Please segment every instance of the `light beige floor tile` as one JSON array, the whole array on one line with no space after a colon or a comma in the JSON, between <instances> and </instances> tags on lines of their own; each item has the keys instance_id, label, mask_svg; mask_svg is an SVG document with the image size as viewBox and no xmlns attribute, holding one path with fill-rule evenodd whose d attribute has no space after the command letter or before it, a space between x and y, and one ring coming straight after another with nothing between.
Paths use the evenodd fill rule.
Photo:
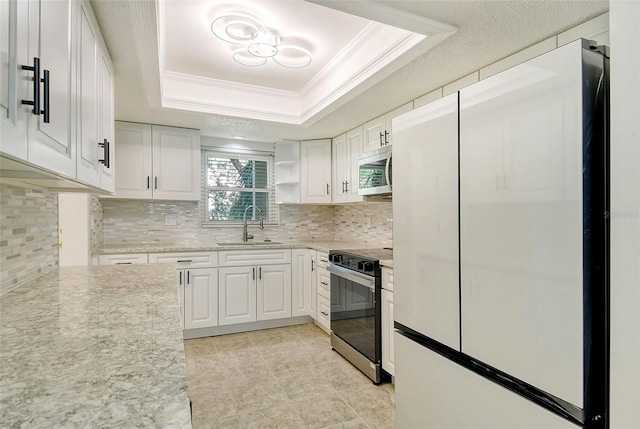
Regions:
<instances>
[{"instance_id":1,"label":"light beige floor tile","mask_svg":"<svg viewBox=\"0 0 640 429\"><path fill-rule=\"evenodd\" d=\"M364 416L365 421L371 429L395 429L395 407L390 409L377 411Z\"/></svg>"},{"instance_id":2,"label":"light beige floor tile","mask_svg":"<svg viewBox=\"0 0 640 429\"><path fill-rule=\"evenodd\" d=\"M361 418L357 418L357 419L342 423L340 423L325 427L324 429L370 429L366 422Z\"/></svg>"},{"instance_id":3,"label":"light beige floor tile","mask_svg":"<svg viewBox=\"0 0 640 429\"><path fill-rule=\"evenodd\" d=\"M366 384L339 391L342 398L361 416L368 416L379 411L394 409L395 405L391 399L388 391L378 386L371 384Z\"/></svg>"},{"instance_id":4,"label":"light beige floor tile","mask_svg":"<svg viewBox=\"0 0 640 429\"><path fill-rule=\"evenodd\" d=\"M235 404L239 414L241 414L253 411L263 410L267 408L285 405L289 400L286 394L277 383L262 383L257 385L240 387L232 389Z\"/></svg>"},{"instance_id":5,"label":"light beige floor tile","mask_svg":"<svg viewBox=\"0 0 640 429\"><path fill-rule=\"evenodd\" d=\"M330 398L316 397L311 400L306 399L302 401L298 402L299 406L299 412L305 424L310 428L322 428L340 423L343 423L360 418L351 407L339 397L335 396Z\"/></svg>"}]
</instances>

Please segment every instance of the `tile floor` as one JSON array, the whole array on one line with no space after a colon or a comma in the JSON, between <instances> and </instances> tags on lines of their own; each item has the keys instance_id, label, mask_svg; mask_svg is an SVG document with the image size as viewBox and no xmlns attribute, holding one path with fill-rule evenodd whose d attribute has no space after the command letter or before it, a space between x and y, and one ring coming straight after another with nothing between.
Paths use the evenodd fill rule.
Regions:
<instances>
[{"instance_id":1,"label":"tile floor","mask_svg":"<svg viewBox=\"0 0 640 429\"><path fill-rule=\"evenodd\" d=\"M337 428L362 429L395 428L395 394L392 383L376 386L349 363L331 349L328 335L313 324L304 325L184 341L187 360L187 382L193 409L193 428Z\"/></svg>"}]
</instances>

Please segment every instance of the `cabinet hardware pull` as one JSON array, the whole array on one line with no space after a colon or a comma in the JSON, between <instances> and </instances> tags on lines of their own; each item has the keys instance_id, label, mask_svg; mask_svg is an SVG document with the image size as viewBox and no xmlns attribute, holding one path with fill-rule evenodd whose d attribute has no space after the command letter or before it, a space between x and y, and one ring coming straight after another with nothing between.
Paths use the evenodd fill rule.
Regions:
<instances>
[{"instance_id":1,"label":"cabinet hardware pull","mask_svg":"<svg viewBox=\"0 0 640 429\"><path fill-rule=\"evenodd\" d=\"M326 282L322 282L321 280L321 284L324 284L322 285L328 286L328 283Z\"/></svg>"},{"instance_id":2,"label":"cabinet hardware pull","mask_svg":"<svg viewBox=\"0 0 640 429\"><path fill-rule=\"evenodd\" d=\"M385 130L385 136L384 141L385 139L385 145L388 145L389 143L388 138L389 132Z\"/></svg>"},{"instance_id":3,"label":"cabinet hardware pull","mask_svg":"<svg viewBox=\"0 0 640 429\"><path fill-rule=\"evenodd\" d=\"M348 193L349 191L349 187L348 189L349 182L347 181L345 181L345 193Z\"/></svg>"},{"instance_id":4,"label":"cabinet hardware pull","mask_svg":"<svg viewBox=\"0 0 640 429\"><path fill-rule=\"evenodd\" d=\"M155 180L154 178L155 184L155 188L157 191L158 187L158 176L155 176Z\"/></svg>"},{"instance_id":5,"label":"cabinet hardware pull","mask_svg":"<svg viewBox=\"0 0 640 429\"><path fill-rule=\"evenodd\" d=\"M119 262L115 263L115 265L129 265L133 263L130 262Z\"/></svg>"},{"instance_id":6,"label":"cabinet hardware pull","mask_svg":"<svg viewBox=\"0 0 640 429\"><path fill-rule=\"evenodd\" d=\"M256 267L252 268L252 278L254 281L256 277L255 276L255 268Z\"/></svg>"},{"instance_id":7,"label":"cabinet hardware pull","mask_svg":"<svg viewBox=\"0 0 640 429\"><path fill-rule=\"evenodd\" d=\"M179 284L182 285L182 271L180 271L179 274Z\"/></svg>"},{"instance_id":8,"label":"cabinet hardware pull","mask_svg":"<svg viewBox=\"0 0 640 429\"><path fill-rule=\"evenodd\" d=\"M322 259L323 258L319 259L322 261L320 262L328 263L328 259Z\"/></svg>"},{"instance_id":9,"label":"cabinet hardware pull","mask_svg":"<svg viewBox=\"0 0 640 429\"><path fill-rule=\"evenodd\" d=\"M313 272L315 269L314 264L315 266L315 262L312 258L311 263L311 271Z\"/></svg>"},{"instance_id":10,"label":"cabinet hardware pull","mask_svg":"<svg viewBox=\"0 0 640 429\"><path fill-rule=\"evenodd\" d=\"M50 123L50 101L49 103L50 97L49 98L50 90L50 81L49 74L50 74L49 70L44 70L44 77L42 81L44 85L44 98L43 102L44 104L44 108L41 113L43 113L44 117L44 123Z\"/></svg>"},{"instance_id":11,"label":"cabinet hardware pull","mask_svg":"<svg viewBox=\"0 0 640 429\"><path fill-rule=\"evenodd\" d=\"M98 162L102 163L106 168L110 168L110 162L109 151L110 143L106 138L102 143L98 143L99 147L103 147L103 159L99 159Z\"/></svg>"},{"instance_id":12,"label":"cabinet hardware pull","mask_svg":"<svg viewBox=\"0 0 640 429\"><path fill-rule=\"evenodd\" d=\"M380 132L380 145L381 147L385 145L384 144L383 138L384 136L382 132Z\"/></svg>"},{"instance_id":13,"label":"cabinet hardware pull","mask_svg":"<svg viewBox=\"0 0 640 429\"><path fill-rule=\"evenodd\" d=\"M187 271L187 284L190 284L190 271Z\"/></svg>"},{"instance_id":14,"label":"cabinet hardware pull","mask_svg":"<svg viewBox=\"0 0 640 429\"><path fill-rule=\"evenodd\" d=\"M342 193L346 192L345 191L345 183L346 182L342 181Z\"/></svg>"},{"instance_id":15,"label":"cabinet hardware pull","mask_svg":"<svg viewBox=\"0 0 640 429\"><path fill-rule=\"evenodd\" d=\"M321 315L322 314L325 316L329 316L329 314L323 311L321 311Z\"/></svg>"},{"instance_id":16,"label":"cabinet hardware pull","mask_svg":"<svg viewBox=\"0 0 640 429\"><path fill-rule=\"evenodd\" d=\"M261 280L262 279L261 272L261 267L259 267L259 279Z\"/></svg>"},{"instance_id":17,"label":"cabinet hardware pull","mask_svg":"<svg viewBox=\"0 0 640 429\"><path fill-rule=\"evenodd\" d=\"M40 78L40 61L38 57L34 57L33 62L33 66L22 65L20 69L34 72L33 83L33 100L28 100L22 99L21 102L22 105L28 105L33 106L32 113L35 115L40 115L40 94L39 90Z\"/></svg>"},{"instance_id":18,"label":"cabinet hardware pull","mask_svg":"<svg viewBox=\"0 0 640 429\"><path fill-rule=\"evenodd\" d=\"M147 176L147 189L150 189L150 176Z\"/></svg>"},{"instance_id":19,"label":"cabinet hardware pull","mask_svg":"<svg viewBox=\"0 0 640 429\"><path fill-rule=\"evenodd\" d=\"M178 263L191 263L192 261L192 259L187 259L183 260L177 260Z\"/></svg>"},{"instance_id":20,"label":"cabinet hardware pull","mask_svg":"<svg viewBox=\"0 0 640 429\"><path fill-rule=\"evenodd\" d=\"M327 191L326 192L328 196L330 194L329 189L329 185L328 182L326 186Z\"/></svg>"}]
</instances>

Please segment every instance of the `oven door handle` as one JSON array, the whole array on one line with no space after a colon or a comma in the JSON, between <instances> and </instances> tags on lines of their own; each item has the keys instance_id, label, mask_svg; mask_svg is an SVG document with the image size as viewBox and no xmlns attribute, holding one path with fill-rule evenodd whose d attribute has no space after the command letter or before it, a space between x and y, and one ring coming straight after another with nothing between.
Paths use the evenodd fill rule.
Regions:
<instances>
[{"instance_id":1,"label":"oven door handle","mask_svg":"<svg viewBox=\"0 0 640 429\"><path fill-rule=\"evenodd\" d=\"M331 273L347 280L352 281L359 284L369 288L375 291L375 279L374 277L359 273L349 269L332 264L330 264L328 270Z\"/></svg>"}]
</instances>

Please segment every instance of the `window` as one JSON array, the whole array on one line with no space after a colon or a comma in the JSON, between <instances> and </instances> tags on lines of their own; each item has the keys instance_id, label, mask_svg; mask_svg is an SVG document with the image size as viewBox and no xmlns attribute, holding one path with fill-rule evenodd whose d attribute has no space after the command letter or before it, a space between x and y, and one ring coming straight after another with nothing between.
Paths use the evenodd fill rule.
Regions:
<instances>
[{"instance_id":1,"label":"window","mask_svg":"<svg viewBox=\"0 0 640 429\"><path fill-rule=\"evenodd\" d=\"M249 153L244 154L220 152L205 150L203 154L204 192L204 215L203 224L214 225L242 224L245 211L247 220L254 221L259 220L261 215L266 223L277 224L277 208L274 203L272 171L273 157Z\"/></svg>"}]
</instances>

